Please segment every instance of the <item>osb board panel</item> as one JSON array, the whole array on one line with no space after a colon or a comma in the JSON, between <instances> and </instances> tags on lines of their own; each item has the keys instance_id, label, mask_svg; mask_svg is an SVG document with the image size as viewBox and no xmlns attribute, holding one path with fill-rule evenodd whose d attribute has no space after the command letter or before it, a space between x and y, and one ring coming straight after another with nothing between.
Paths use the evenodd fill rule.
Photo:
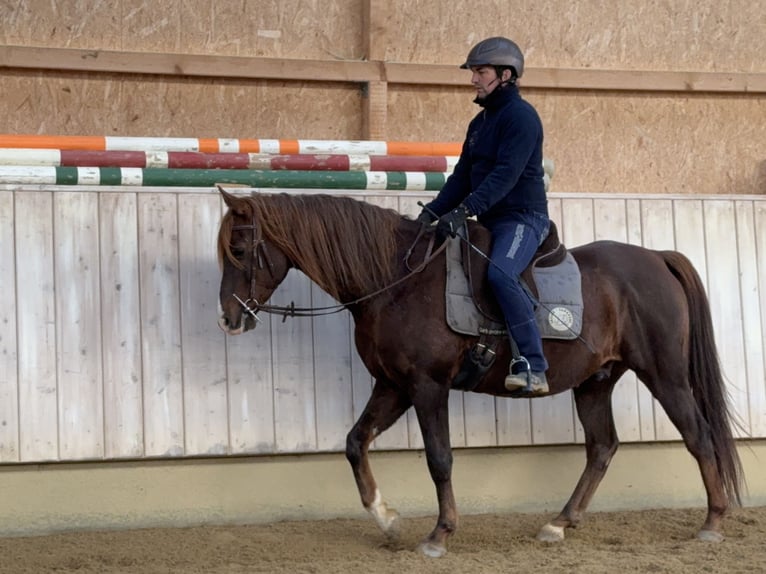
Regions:
<instances>
[{"instance_id":1,"label":"osb board panel","mask_svg":"<svg viewBox=\"0 0 766 574\"><path fill-rule=\"evenodd\" d=\"M603 0L563 3L559 0L521 0L513 2L474 2L461 9L453 3L431 0L394 0L373 5L373 42L376 54L391 62L460 63L470 47L484 36L503 34L513 38L524 48L530 66L549 67L756 72L766 70L766 61L760 56L766 52L766 13L762 3L745 0L646 0L642 2L614 2L605 7ZM307 58L363 58L362 0L163 0L121 0L112 3L101 0L30 0L0 3L0 43L60 47Z\"/></svg>"},{"instance_id":2,"label":"osb board panel","mask_svg":"<svg viewBox=\"0 0 766 574\"><path fill-rule=\"evenodd\" d=\"M644 94L528 91L524 94L538 109L545 128L545 156L554 160L556 168L552 189L558 192L573 192L751 194L766 194L766 141L763 137L763 120L766 116L766 99L741 96L694 95L681 97L658 94ZM463 141L468 121L480 109L471 102L474 93L469 89L433 89L396 86L389 89L388 140Z\"/></svg>"},{"instance_id":3,"label":"osb board panel","mask_svg":"<svg viewBox=\"0 0 766 574\"><path fill-rule=\"evenodd\" d=\"M329 59L338 58L357 59L362 57L361 0L212 0L121 0L114 2L99 0L30 0L23 2L0 2L0 43L37 46L137 51L159 51L207 54Z\"/></svg>"},{"instance_id":4,"label":"osb board panel","mask_svg":"<svg viewBox=\"0 0 766 574\"><path fill-rule=\"evenodd\" d=\"M762 56L766 51L766 10L763 3L746 0L645 0L641 2L605 2L601 0L581 0L577 2L563 2L559 0L520 0L512 2L476 2L460 4L430 0L394 0L388 4L375 39L385 45L385 59L391 61L431 63L461 63L472 45L484 37L502 34L515 39L526 52L528 65L544 67L669 70L699 70L723 72L753 72L766 70L766 61Z\"/></svg>"},{"instance_id":5,"label":"osb board panel","mask_svg":"<svg viewBox=\"0 0 766 574\"><path fill-rule=\"evenodd\" d=\"M46 74L18 71L0 76L0 133L37 133L44 134L202 137L340 139L360 139L362 96L358 86L320 83L212 80L77 74Z\"/></svg>"}]
</instances>

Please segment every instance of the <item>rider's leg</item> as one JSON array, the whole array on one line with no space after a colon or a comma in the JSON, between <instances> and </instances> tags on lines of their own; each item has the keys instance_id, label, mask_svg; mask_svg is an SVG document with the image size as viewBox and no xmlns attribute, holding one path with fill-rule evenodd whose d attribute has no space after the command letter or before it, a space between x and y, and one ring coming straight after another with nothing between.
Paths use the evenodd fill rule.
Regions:
<instances>
[{"instance_id":1,"label":"rider's leg","mask_svg":"<svg viewBox=\"0 0 766 574\"><path fill-rule=\"evenodd\" d=\"M510 390L526 387L531 382L532 391L540 393L548 392L544 373L549 368L542 349L542 342L534 315L534 309L530 297L523 289L519 281L522 271L527 267L547 232L547 220L534 214L522 213L508 218L503 222L492 225L493 243L491 257L495 265L490 265L488 272L488 279L491 284L503 313L509 333L518 346L520 355L528 362L531 373L528 379L526 369L516 377L512 372L506 380L506 387Z\"/></svg>"}]
</instances>

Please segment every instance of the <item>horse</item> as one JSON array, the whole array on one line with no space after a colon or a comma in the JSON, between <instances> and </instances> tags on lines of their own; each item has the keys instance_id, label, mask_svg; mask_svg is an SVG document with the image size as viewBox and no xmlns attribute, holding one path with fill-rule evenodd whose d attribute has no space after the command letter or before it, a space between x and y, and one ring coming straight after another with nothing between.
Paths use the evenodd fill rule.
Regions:
<instances>
[{"instance_id":1,"label":"horse","mask_svg":"<svg viewBox=\"0 0 766 574\"><path fill-rule=\"evenodd\" d=\"M458 516L451 478L453 462L449 431L448 402L452 382L477 338L452 332L445 321L445 256L419 224L395 211L341 196L270 194L234 195L219 187L227 209L220 224L217 246L221 270L219 327L232 336L255 328L258 312L275 310L266 303L292 267L299 270L352 313L357 351L375 381L368 403L347 435L346 452L363 505L384 533L393 537L399 528L399 514L384 501L371 470L368 454L369 444L413 406L421 429L428 468L436 490L438 517L435 527L417 546L422 555L437 557L446 554L448 538L457 530ZM547 375L551 395L571 389L585 436L586 465L572 494L559 514L539 530L537 539L550 542L563 541L566 529L578 525L619 445L611 404L612 389L626 370L632 370L666 411L698 465L707 496L707 516L696 537L710 542L723 540L722 520L731 504L740 504L744 478L732 431L735 421L727 406L726 391L715 342L709 303L700 278L688 258L676 251L657 251L613 241L599 241L570 249L580 269L584 306L581 340L545 340L544 351L550 365ZM503 381L513 354L507 341L498 346L497 358L472 391L509 397ZM469 221L470 233L477 245L489 245L489 232L475 221Z\"/></svg>"}]
</instances>

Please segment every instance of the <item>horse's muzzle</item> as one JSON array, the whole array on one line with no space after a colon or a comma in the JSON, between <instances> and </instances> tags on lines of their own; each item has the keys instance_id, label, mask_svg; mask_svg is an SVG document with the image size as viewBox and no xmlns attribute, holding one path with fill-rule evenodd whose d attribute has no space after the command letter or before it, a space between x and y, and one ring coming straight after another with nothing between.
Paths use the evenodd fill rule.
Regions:
<instances>
[{"instance_id":1,"label":"horse's muzzle","mask_svg":"<svg viewBox=\"0 0 766 574\"><path fill-rule=\"evenodd\" d=\"M257 324L256 320L251 314L240 314L239 321L235 322L230 320L225 314L221 314L218 320L218 327L228 335L238 335L250 330L254 329Z\"/></svg>"}]
</instances>

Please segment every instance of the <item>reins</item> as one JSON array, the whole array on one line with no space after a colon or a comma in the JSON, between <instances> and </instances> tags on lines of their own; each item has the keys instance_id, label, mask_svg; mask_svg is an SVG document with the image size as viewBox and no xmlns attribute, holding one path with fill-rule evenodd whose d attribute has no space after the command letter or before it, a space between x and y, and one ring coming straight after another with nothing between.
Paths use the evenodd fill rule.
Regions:
<instances>
[{"instance_id":1,"label":"reins","mask_svg":"<svg viewBox=\"0 0 766 574\"><path fill-rule=\"evenodd\" d=\"M328 315L340 312L352 306L371 299L403 283L425 269L440 253L446 249L446 242L443 242L434 252L435 234L431 234L426 250L423 261L414 267L410 266L410 258L417 244L426 230L422 225L412 244L405 254L404 262L409 271L406 275L375 291L353 300L328 306L318 307L296 307L293 301L288 306L261 304L254 298L255 284L252 260L250 267L250 276L251 292L248 300L244 301L234 294L235 298L242 306L256 321L260 321L256 313L261 312L283 316L283 323L289 317L311 317ZM233 229L251 229L253 233L253 258L257 258L260 268L262 260L259 251L263 252L263 256L269 264L269 269L272 269L271 261L266 250L265 242L258 234L255 217L251 225L234 227ZM249 303L255 304L252 308Z\"/></svg>"}]
</instances>

